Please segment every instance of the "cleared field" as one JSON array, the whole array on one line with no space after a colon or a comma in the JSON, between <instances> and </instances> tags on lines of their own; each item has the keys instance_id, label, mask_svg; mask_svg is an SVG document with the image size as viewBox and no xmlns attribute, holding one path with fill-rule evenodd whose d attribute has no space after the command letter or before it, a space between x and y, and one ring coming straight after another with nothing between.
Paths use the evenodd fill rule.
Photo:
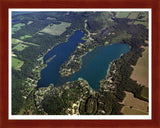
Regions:
<instances>
[{"instance_id":1,"label":"cleared field","mask_svg":"<svg viewBox=\"0 0 160 128\"><path fill-rule=\"evenodd\" d=\"M36 46L41 46L39 45L34 43L24 42L23 41L24 44Z\"/></svg>"},{"instance_id":2,"label":"cleared field","mask_svg":"<svg viewBox=\"0 0 160 128\"><path fill-rule=\"evenodd\" d=\"M142 114L148 114L148 102L146 102L137 98L134 97L133 93L129 92L126 92L125 90L126 96L121 104L124 104L124 106L121 111L123 114L128 115L132 114L133 115L137 115L138 112L138 115L140 111Z\"/></svg>"},{"instance_id":3,"label":"cleared field","mask_svg":"<svg viewBox=\"0 0 160 128\"><path fill-rule=\"evenodd\" d=\"M137 19L137 18L139 14L139 12L131 12L129 16L128 15L128 19Z\"/></svg>"},{"instance_id":4,"label":"cleared field","mask_svg":"<svg viewBox=\"0 0 160 128\"><path fill-rule=\"evenodd\" d=\"M135 21L134 23L135 25L140 24L144 25L148 30L148 22L139 21Z\"/></svg>"},{"instance_id":5,"label":"cleared field","mask_svg":"<svg viewBox=\"0 0 160 128\"><path fill-rule=\"evenodd\" d=\"M129 106L126 106L122 108L122 110L125 116L126 115L148 115L148 113L146 112L141 111L134 108L130 108Z\"/></svg>"},{"instance_id":6,"label":"cleared field","mask_svg":"<svg viewBox=\"0 0 160 128\"><path fill-rule=\"evenodd\" d=\"M32 37L33 36L27 35L23 36L20 37L21 40Z\"/></svg>"},{"instance_id":7,"label":"cleared field","mask_svg":"<svg viewBox=\"0 0 160 128\"><path fill-rule=\"evenodd\" d=\"M137 80L137 83L145 86L148 87L148 47L142 47L146 50L142 53L142 57L139 58L137 63L136 66L133 66L134 70L133 71L131 77L133 80Z\"/></svg>"},{"instance_id":8,"label":"cleared field","mask_svg":"<svg viewBox=\"0 0 160 128\"><path fill-rule=\"evenodd\" d=\"M16 70L22 70L19 68L21 68L24 63L24 62L14 57L12 57L12 67Z\"/></svg>"},{"instance_id":9,"label":"cleared field","mask_svg":"<svg viewBox=\"0 0 160 128\"><path fill-rule=\"evenodd\" d=\"M15 34L13 33L21 29L22 26L26 26L24 25L26 24L21 23L13 25L12 30L12 34Z\"/></svg>"},{"instance_id":10,"label":"cleared field","mask_svg":"<svg viewBox=\"0 0 160 128\"><path fill-rule=\"evenodd\" d=\"M12 44L15 44L22 43L24 42L18 39L12 38Z\"/></svg>"},{"instance_id":11,"label":"cleared field","mask_svg":"<svg viewBox=\"0 0 160 128\"><path fill-rule=\"evenodd\" d=\"M49 33L47 34L56 35L60 35L67 30L65 29L71 25L71 23L63 22L60 23L62 24L51 24L46 27L42 30L39 32Z\"/></svg>"},{"instance_id":12,"label":"cleared field","mask_svg":"<svg viewBox=\"0 0 160 128\"><path fill-rule=\"evenodd\" d=\"M27 25L32 24L34 22L32 21L28 21Z\"/></svg>"},{"instance_id":13,"label":"cleared field","mask_svg":"<svg viewBox=\"0 0 160 128\"><path fill-rule=\"evenodd\" d=\"M27 47L29 46L23 44L19 44L17 45L13 48L13 50L22 51Z\"/></svg>"},{"instance_id":14,"label":"cleared field","mask_svg":"<svg viewBox=\"0 0 160 128\"><path fill-rule=\"evenodd\" d=\"M13 37L12 42L12 44L17 44L13 49L13 50L22 51L27 47L30 47L27 45L40 46L38 44L26 42L22 41L23 40L15 39ZM27 34L27 36L28 36L28 35Z\"/></svg>"},{"instance_id":15,"label":"cleared field","mask_svg":"<svg viewBox=\"0 0 160 128\"><path fill-rule=\"evenodd\" d=\"M127 39L131 38L131 34L129 34L125 31L124 31L120 33L117 34L119 35L117 35L113 38L112 38L111 42L113 43L117 43L122 42L123 39Z\"/></svg>"},{"instance_id":16,"label":"cleared field","mask_svg":"<svg viewBox=\"0 0 160 128\"><path fill-rule=\"evenodd\" d=\"M116 12L116 18L127 18L130 12Z\"/></svg>"},{"instance_id":17,"label":"cleared field","mask_svg":"<svg viewBox=\"0 0 160 128\"><path fill-rule=\"evenodd\" d=\"M141 12L139 16L143 17L142 18L138 20L144 21L147 21L148 19L148 13L146 12L142 13Z\"/></svg>"}]
</instances>

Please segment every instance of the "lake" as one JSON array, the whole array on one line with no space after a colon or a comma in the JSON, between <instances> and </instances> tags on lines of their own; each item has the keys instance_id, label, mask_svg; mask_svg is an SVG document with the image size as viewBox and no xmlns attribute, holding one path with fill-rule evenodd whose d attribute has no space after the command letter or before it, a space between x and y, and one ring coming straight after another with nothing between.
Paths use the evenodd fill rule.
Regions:
<instances>
[{"instance_id":1,"label":"lake","mask_svg":"<svg viewBox=\"0 0 160 128\"><path fill-rule=\"evenodd\" d=\"M43 87L47 86L52 83L56 84L57 83L59 78L60 78L59 70L61 65L68 59L71 54L72 53L74 52L79 42L80 43L86 42L81 38L85 35L80 30L76 30L73 35L67 40L69 41L58 45L55 47L45 55L43 59L44 63L46 63L46 61L52 57L53 57L53 59L47 63L47 67L44 68L41 72L41 78L38 82L38 87Z\"/></svg>"},{"instance_id":2,"label":"lake","mask_svg":"<svg viewBox=\"0 0 160 128\"><path fill-rule=\"evenodd\" d=\"M89 85L95 90L97 91L99 88L99 81L103 79L106 76L109 65L112 61L118 58L124 53L128 52L130 50L129 45L127 45L123 43L118 43L110 45L107 45L103 47L98 47L92 51L86 54L82 59L82 68L77 72L69 77L65 77L64 76L65 80L60 76L59 71L61 65L68 59L72 52L74 52L79 42L80 43L85 42L85 41L80 39L85 35L80 31L78 29L68 40L68 42L64 43L58 45L46 54L43 59L45 64L49 58L53 57L53 59L47 63L47 67L42 70L41 73L41 78L38 82L38 87L45 87L52 83L56 86L59 86L63 84L68 81L72 81L76 80L80 77L88 81Z\"/></svg>"},{"instance_id":3,"label":"lake","mask_svg":"<svg viewBox=\"0 0 160 128\"><path fill-rule=\"evenodd\" d=\"M79 78L80 77L88 81L89 84L92 88L93 89L97 91L99 90L99 81L100 81L106 76L109 65L112 61L118 58L124 53L128 52L130 49L128 45L121 43L115 43L117 44L108 45L104 47L99 47L94 50L91 52L85 55L82 59L82 66L83 68L73 76L72 80L75 80Z\"/></svg>"}]
</instances>

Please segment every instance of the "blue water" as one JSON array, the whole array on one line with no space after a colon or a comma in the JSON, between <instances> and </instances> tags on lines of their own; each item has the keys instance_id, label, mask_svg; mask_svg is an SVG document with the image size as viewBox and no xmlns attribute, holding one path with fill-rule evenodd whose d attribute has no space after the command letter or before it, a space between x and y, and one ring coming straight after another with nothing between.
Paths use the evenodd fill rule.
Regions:
<instances>
[{"instance_id":1,"label":"blue water","mask_svg":"<svg viewBox=\"0 0 160 128\"><path fill-rule=\"evenodd\" d=\"M76 31L69 39L67 43L64 43L60 44L54 48L44 56L43 61L44 59L44 64L50 58L55 55L57 56L49 62L47 63L47 67L42 70L41 73L41 78L38 82L38 87L43 87L47 86L52 83L56 86L58 86L62 85L66 82L68 81L72 81L76 80L80 77L88 81L89 85L95 90L99 90L99 81L103 79L106 76L109 64L114 60L118 58L124 53L128 52L130 50L128 45L121 43L117 43L112 45L108 45L103 47L99 47L85 55L82 59L82 69L69 77L64 77L62 78L59 73L60 66L68 59L71 54L76 48L78 43L83 42L85 41L80 39L85 35L80 31Z\"/></svg>"},{"instance_id":2,"label":"blue water","mask_svg":"<svg viewBox=\"0 0 160 128\"><path fill-rule=\"evenodd\" d=\"M16 22L21 20L19 19L16 19L12 20L12 22Z\"/></svg>"},{"instance_id":3,"label":"blue water","mask_svg":"<svg viewBox=\"0 0 160 128\"><path fill-rule=\"evenodd\" d=\"M99 90L99 81L100 81L106 76L107 72L110 62L111 62L116 59L120 57L120 55L129 51L130 50L128 45L121 43L115 43L117 44L109 45L108 45L104 47L99 47L94 50L91 52L85 55L82 59L82 66L83 68L78 72L73 75L72 80L75 80L79 78L80 77L88 81L89 85L95 90Z\"/></svg>"},{"instance_id":4,"label":"blue water","mask_svg":"<svg viewBox=\"0 0 160 128\"><path fill-rule=\"evenodd\" d=\"M38 87L43 87L47 86L51 83L55 83L54 84L58 83L60 76L59 71L60 67L69 57L75 50L79 42L80 43L85 42L85 41L81 39L84 35L80 30L77 30L68 40L68 42L60 44L55 47L45 55L43 59L45 64L47 60L55 55L56 55L51 61L47 63L47 67L42 70L41 73L41 78L38 82Z\"/></svg>"}]
</instances>

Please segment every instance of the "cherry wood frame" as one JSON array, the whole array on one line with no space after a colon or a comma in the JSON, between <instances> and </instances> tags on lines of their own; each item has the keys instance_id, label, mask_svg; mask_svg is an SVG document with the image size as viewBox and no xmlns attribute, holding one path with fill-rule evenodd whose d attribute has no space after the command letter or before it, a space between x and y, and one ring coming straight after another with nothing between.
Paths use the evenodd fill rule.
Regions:
<instances>
[{"instance_id":1,"label":"cherry wood frame","mask_svg":"<svg viewBox=\"0 0 160 128\"><path fill-rule=\"evenodd\" d=\"M160 34L159 30L160 30L160 1L158 0L100 0L44 0L12 0L14 1L8 0L0 0L0 128L49 128L53 127L58 128L76 128L74 127L83 128L88 128L93 127L98 128L102 127L103 128L110 128L108 127L117 128L128 128L132 127L143 128L159 128L160 126L160 79L159 81L160 75L160 70L159 66L160 62L159 52L160 44L159 38ZM152 8L152 119L150 120L9 120L8 117L8 35L9 31L8 26L8 8L107 8L105 9L112 8Z\"/></svg>"}]
</instances>

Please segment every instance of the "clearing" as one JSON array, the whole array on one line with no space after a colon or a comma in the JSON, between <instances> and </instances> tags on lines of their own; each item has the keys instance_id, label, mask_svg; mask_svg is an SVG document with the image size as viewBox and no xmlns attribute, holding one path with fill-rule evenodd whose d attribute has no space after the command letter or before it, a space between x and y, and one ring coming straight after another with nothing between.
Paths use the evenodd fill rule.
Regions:
<instances>
[{"instance_id":1,"label":"clearing","mask_svg":"<svg viewBox=\"0 0 160 128\"><path fill-rule=\"evenodd\" d=\"M21 40L32 37L33 36L27 35L23 36L20 37Z\"/></svg>"},{"instance_id":2,"label":"clearing","mask_svg":"<svg viewBox=\"0 0 160 128\"><path fill-rule=\"evenodd\" d=\"M42 30L41 29L40 34L41 32L53 35L58 35L58 36L65 32L67 27L70 27L71 23L65 22L61 22L61 24L51 24L46 27Z\"/></svg>"},{"instance_id":3,"label":"clearing","mask_svg":"<svg viewBox=\"0 0 160 128\"><path fill-rule=\"evenodd\" d=\"M22 26L26 26L24 25L26 24L21 23L13 25L12 30L12 34L15 34L13 33L21 29Z\"/></svg>"},{"instance_id":4,"label":"clearing","mask_svg":"<svg viewBox=\"0 0 160 128\"><path fill-rule=\"evenodd\" d=\"M12 57L12 65L13 69L17 70L21 70L21 68L24 63L24 62L14 57Z\"/></svg>"},{"instance_id":5,"label":"clearing","mask_svg":"<svg viewBox=\"0 0 160 128\"><path fill-rule=\"evenodd\" d=\"M121 40L126 40L131 38L131 34L129 34L125 31L124 31L122 32L121 32L117 34L116 35L116 36L112 38L111 43L119 43L123 41Z\"/></svg>"},{"instance_id":6,"label":"clearing","mask_svg":"<svg viewBox=\"0 0 160 128\"><path fill-rule=\"evenodd\" d=\"M21 40L13 38L12 40L12 44L17 45L13 47L13 50L22 51L27 47L30 47L27 45L40 46L37 44L33 43L25 42Z\"/></svg>"},{"instance_id":7,"label":"clearing","mask_svg":"<svg viewBox=\"0 0 160 128\"><path fill-rule=\"evenodd\" d=\"M121 104L125 105L124 106L121 111L124 115L147 115L148 113L148 102L144 101L134 97L133 93L129 92L126 92L125 90L126 96Z\"/></svg>"},{"instance_id":8,"label":"clearing","mask_svg":"<svg viewBox=\"0 0 160 128\"><path fill-rule=\"evenodd\" d=\"M137 19L137 18L139 14L139 12L131 12L129 16L128 15L128 19Z\"/></svg>"},{"instance_id":9,"label":"clearing","mask_svg":"<svg viewBox=\"0 0 160 128\"><path fill-rule=\"evenodd\" d=\"M148 30L149 25L148 27L148 22L144 21L135 21L134 23L135 25L140 24L144 25Z\"/></svg>"},{"instance_id":10,"label":"clearing","mask_svg":"<svg viewBox=\"0 0 160 128\"><path fill-rule=\"evenodd\" d=\"M32 24L34 22L32 21L28 21L27 25Z\"/></svg>"},{"instance_id":11,"label":"clearing","mask_svg":"<svg viewBox=\"0 0 160 128\"><path fill-rule=\"evenodd\" d=\"M148 87L148 61L149 63L148 58L148 46L146 47L141 47L145 49L146 50L142 53L142 57L139 58L136 65L131 67L135 68L134 69L131 76L131 79L136 80L138 84L145 85L143 86ZM144 41L147 42L149 41Z\"/></svg>"},{"instance_id":12,"label":"clearing","mask_svg":"<svg viewBox=\"0 0 160 128\"><path fill-rule=\"evenodd\" d=\"M13 49L13 50L22 51L27 47L29 46L19 43L21 44L16 45Z\"/></svg>"},{"instance_id":13,"label":"clearing","mask_svg":"<svg viewBox=\"0 0 160 128\"><path fill-rule=\"evenodd\" d=\"M130 12L116 12L116 18L127 18Z\"/></svg>"}]
</instances>

